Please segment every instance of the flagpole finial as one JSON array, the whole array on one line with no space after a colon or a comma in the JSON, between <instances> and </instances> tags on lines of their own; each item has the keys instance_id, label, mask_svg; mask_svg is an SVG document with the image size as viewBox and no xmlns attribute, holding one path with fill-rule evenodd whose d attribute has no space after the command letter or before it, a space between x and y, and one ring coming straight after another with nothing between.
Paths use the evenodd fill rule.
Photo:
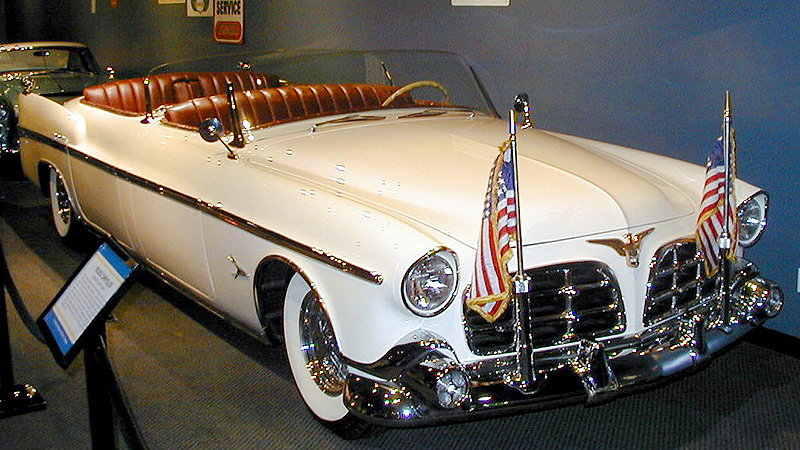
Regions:
<instances>
[{"instance_id":1,"label":"flagpole finial","mask_svg":"<svg viewBox=\"0 0 800 450\"><path fill-rule=\"evenodd\" d=\"M731 98L730 91L726 90L725 95L725 103L724 118L729 119L730 119L732 115Z\"/></svg>"}]
</instances>

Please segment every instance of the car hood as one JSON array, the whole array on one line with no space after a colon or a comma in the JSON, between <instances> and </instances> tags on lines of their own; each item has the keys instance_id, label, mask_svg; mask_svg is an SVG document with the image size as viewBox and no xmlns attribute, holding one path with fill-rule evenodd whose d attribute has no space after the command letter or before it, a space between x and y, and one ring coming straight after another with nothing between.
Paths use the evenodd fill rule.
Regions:
<instances>
[{"instance_id":1,"label":"car hood","mask_svg":"<svg viewBox=\"0 0 800 450\"><path fill-rule=\"evenodd\" d=\"M417 119L389 119L367 123L325 126L316 130L273 138L256 138L248 161L308 182L309 193L316 189L332 189L359 202L367 215L373 207L442 232L473 248L477 243L490 168L508 134L506 125L502 120L481 116L472 117L450 113L442 117ZM577 140L530 128L518 133L520 206L525 244L536 244L638 227L692 214L695 208L692 199L677 186L644 167L636 166L619 157L620 147L615 147L614 155L603 151L601 142Z\"/></svg>"}]
</instances>

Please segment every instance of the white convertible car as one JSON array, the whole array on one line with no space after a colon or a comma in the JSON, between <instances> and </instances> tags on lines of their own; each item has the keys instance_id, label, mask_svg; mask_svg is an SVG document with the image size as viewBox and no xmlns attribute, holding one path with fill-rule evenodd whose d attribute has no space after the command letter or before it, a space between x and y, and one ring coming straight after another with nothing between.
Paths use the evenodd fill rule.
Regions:
<instances>
[{"instance_id":1,"label":"white convertible car","mask_svg":"<svg viewBox=\"0 0 800 450\"><path fill-rule=\"evenodd\" d=\"M467 306L491 166L509 135L508 122L498 116L468 65L456 55L434 52L317 52L205 58L162 66L143 78L113 81L84 89L82 97L60 104L31 92L19 97L23 171L50 198L56 231L67 240L84 226L118 243L159 276L266 342L284 344L297 388L313 415L345 437L357 437L380 426L399 427L450 422L580 401L597 402L693 369L781 310L782 291L743 256L744 250L758 240L766 224L767 194L737 179L739 246L730 271L730 295L721 295L721 276L707 277L695 233L706 168L627 148L532 128L518 131L519 186L517 192L523 241L524 272L531 277L531 292L516 299L492 322ZM518 271L513 259L507 269Z\"/></svg>"}]
</instances>

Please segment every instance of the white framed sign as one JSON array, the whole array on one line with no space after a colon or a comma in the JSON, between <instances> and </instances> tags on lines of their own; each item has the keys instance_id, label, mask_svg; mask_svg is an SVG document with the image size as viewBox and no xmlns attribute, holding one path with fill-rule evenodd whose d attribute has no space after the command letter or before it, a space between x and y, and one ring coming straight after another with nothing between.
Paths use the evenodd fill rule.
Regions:
<instances>
[{"instance_id":1,"label":"white framed sign","mask_svg":"<svg viewBox=\"0 0 800 450\"><path fill-rule=\"evenodd\" d=\"M214 12L212 6L213 4L213 0L186 0L187 17L213 17Z\"/></svg>"},{"instance_id":2,"label":"white framed sign","mask_svg":"<svg viewBox=\"0 0 800 450\"><path fill-rule=\"evenodd\" d=\"M240 44L244 42L244 0L214 0L214 38L216 42Z\"/></svg>"},{"instance_id":3,"label":"white framed sign","mask_svg":"<svg viewBox=\"0 0 800 450\"><path fill-rule=\"evenodd\" d=\"M451 5L454 6L510 6L510 0L451 0Z\"/></svg>"}]
</instances>

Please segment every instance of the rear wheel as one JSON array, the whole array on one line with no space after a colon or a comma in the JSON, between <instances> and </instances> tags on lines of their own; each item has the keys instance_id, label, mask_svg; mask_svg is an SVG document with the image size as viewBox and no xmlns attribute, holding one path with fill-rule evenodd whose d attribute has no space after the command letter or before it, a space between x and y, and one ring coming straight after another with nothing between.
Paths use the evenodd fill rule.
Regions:
<instances>
[{"instance_id":1,"label":"rear wheel","mask_svg":"<svg viewBox=\"0 0 800 450\"><path fill-rule=\"evenodd\" d=\"M51 215L56 232L63 241L70 244L76 244L82 240L85 236L85 232L76 215L74 207L70 198L63 177L51 166L49 176L49 194Z\"/></svg>"},{"instance_id":2,"label":"rear wheel","mask_svg":"<svg viewBox=\"0 0 800 450\"><path fill-rule=\"evenodd\" d=\"M357 439L377 431L379 427L369 424L358 418L348 411L343 402L343 394L346 382L347 370L330 321L322 303L316 293L301 275L295 274L291 280L287 289L284 310L284 336L287 354L295 383L305 403L317 419L345 439Z\"/></svg>"}]
</instances>

